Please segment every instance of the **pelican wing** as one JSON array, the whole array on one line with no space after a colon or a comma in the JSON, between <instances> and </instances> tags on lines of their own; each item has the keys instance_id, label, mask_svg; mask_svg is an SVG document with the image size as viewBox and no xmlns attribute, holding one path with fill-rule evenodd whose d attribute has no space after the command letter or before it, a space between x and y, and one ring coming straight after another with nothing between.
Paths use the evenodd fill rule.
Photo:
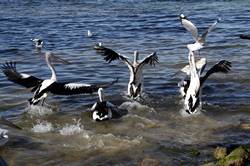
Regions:
<instances>
[{"instance_id":1,"label":"pelican wing","mask_svg":"<svg viewBox=\"0 0 250 166\"><path fill-rule=\"evenodd\" d=\"M13 82L23 86L27 88L35 87L36 86L40 84L43 80L27 74L23 73L19 73L16 69L16 62L6 62L2 67L2 72L4 73L8 80L12 81Z\"/></svg>"},{"instance_id":2,"label":"pelican wing","mask_svg":"<svg viewBox=\"0 0 250 166\"><path fill-rule=\"evenodd\" d=\"M153 52L153 53L149 55L142 60L140 64L141 65L149 64L153 66L156 64L154 63L159 63L158 57L156 53L157 52Z\"/></svg>"},{"instance_id":3,"label":"pelican wing","mask_svg":"<svg viewBox=\"0 0 250 166\"><path fill-rule=\"evenodd\" d=\"M94 48L96 51L97 49L97 52L104 56L104 60L108 62L109 63L115 60L119 60L119 59L130 65L131 65L131 64L128 59L128 57L121 55L111 49L107 48L103 46L101 46L97 44Z\"/></svg>"},{"instance_id":4,"label":"pelican wing","mask_svg":"<svg viewBox=\"0 0 250 166\"><path fill-rule=\"evenodd\" d=\"M98 84L92 84L94 85L79 83L63 83L55 82L49 87L48 91L54 94L61 95L71 95L82 94L86 94L90 93L97 92L99 88L107 88L111 86L115 83L118 82L118 78L110 83Z\"/></svg>"},{"instance_id":5,"label":"pelican wing","mask_svg":"<svg viewBox=\"0 0 250 166\"><path fill-rule=\"evenodd\" d=\"M194 24L190 21L187 19L181 19L181 23L186 30L192 33L193 38L196 40L198 39L198 30Z\"/></svg>"},{"instance_id":6,"label":"pelican wing","mask_svg":"<svg viewBox=\"0 0 250 166\"><path fill-rule=\"evenodd\" d=\"M211 68L208 70L213 73L219 72L226 73L228 73L230 70L231 66L231 62L224 60L222 60L219 62Z\"/></svg>"},{"instance_id":7,"label":"pelican wing","mask_svg":"<svg viewBox=\"0 0 250 166\"><path fill-rule=\"evenodd\" d=\"M213 74L214 73L222 72L223 73L228 73L231 69L231 62L224 60L222 60L208 70L204 77L201 77L200 80L201 84L203 84L209 76Z\"/></svg>"},{"instance_id":8,"label":"pelican wing","mask_svg":"<svg viewBox=\"0 0 250 166\"><path fill-rule=\"evenodd\" d=\"M204 42L205 40L205 39L208 33L212 31L214 28L215 30L215 27L219 21L220 19L219 18L209 27L208 28L202 35L201 37Z\"/></svg>"}]
</instances>

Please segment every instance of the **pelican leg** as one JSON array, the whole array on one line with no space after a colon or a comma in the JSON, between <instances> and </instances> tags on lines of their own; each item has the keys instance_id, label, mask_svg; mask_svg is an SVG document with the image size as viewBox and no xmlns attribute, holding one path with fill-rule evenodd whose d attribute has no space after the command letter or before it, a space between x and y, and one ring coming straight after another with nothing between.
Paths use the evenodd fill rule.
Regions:
<instances>
[{"instance_id":1,"label":"pelican leg","mask_svg":"<svg viewBox=\"0 0 250 166\"><path fill-rule=\"evenodd\" d=\"M42 106L43 106L45 102L45 99L47 98L43 98L42 101L41 107Z\"/></svg>"}]
</instances>

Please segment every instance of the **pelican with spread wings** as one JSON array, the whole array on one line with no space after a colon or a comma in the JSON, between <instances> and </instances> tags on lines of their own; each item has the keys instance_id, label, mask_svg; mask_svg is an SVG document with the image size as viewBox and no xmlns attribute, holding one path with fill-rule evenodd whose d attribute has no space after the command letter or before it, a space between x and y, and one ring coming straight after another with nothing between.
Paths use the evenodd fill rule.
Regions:
<instances>
[{"instance_id":1,"label":"pelican with spread wings","mask_svg":"<svg viewBox=\"0 0 250 166\"><path fill-rule=\"evenodd\" d=\"M135 99L141 96L143 89L143 67L148 64L152 66L155 66L156 63L159 63L158 58L155 51L140 61L139 58L139 54L136 50L134 53L134 59L133 61L129 60L129 58L120 54L116 52L111 49L105 47L100 43L94 47L97 51L97 52L102 54L104 56L104 60L108 62L109 63L115 60L120 60L125 63L128 67L130 72L130 79L128 85L128 96L134 99Z\"/></svg>"},{"instance_id":2,"label":"pelican with spread wings","mask_svg":"<svg viewBox=\"0 0 250 166\"><path fill-rule=\"evenodd\" d=\"M14 62L7 62L2 66L2 70L5 75L6 75L7 79L13 82L23 86L27 88L32 88L31 92L34 92L33 98L29 99L29 101L31 105L35 105L42 101L42 106L44 102L44 101L48 95L48 93L50 93L58 95L66 95L85 94L89 94L95 92L97 92L99 88L105 88L110 86L116 82L118 81L116 80L110 83L98 84L93 84L93 85L81 83L62 82L58 82L57 79L56 72L54 66L52 62L57 61L61 62L65 64L70 63L65 60L56 56L51 52L46 52L45 56L47 64L51 71L51 78L47 79L44 80L28 74L24 73L19 73L16 68L16 63Z\"/></svg>"}]
</instances>

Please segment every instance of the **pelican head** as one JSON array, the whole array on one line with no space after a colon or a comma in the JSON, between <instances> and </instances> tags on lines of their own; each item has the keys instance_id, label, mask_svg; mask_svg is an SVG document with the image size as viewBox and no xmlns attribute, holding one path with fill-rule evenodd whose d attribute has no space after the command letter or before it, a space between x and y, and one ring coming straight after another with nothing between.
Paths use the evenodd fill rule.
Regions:
<instances>
[{"instance_id":1,"label":"pelican head","mask_svg":"<svg viewBox=\"0 0 250 166\"><path fill-rule=\"evenodd\" d=\"M69 64L69 62L68 61L63 59L59 57L54 55L55 54L51 52L47 52L45 53L46 61L49 62L53 62L51 61L55 62L59 62L65 64Z\"/></svg>"},{"instance_id":2,"label":"pelican head","mask_svg":"<svg viewBox=\"0 0 250 166\"><path fill-rule=\"evenodd\" d=\"M134 51L134 63L137 63L139 59L139 52L138 51Z\"/></svg>"},{"instance_id":3,"label":"pelican head","mask_svg":"<svg viewBox=\"0 0 250 166\"><path fill-rule=\"evenodd\" d=\"M100 102L103 102L104 101L104 97L103 88L99 88L98 91L99 98Z\"/></svg>"},{"instance_id":4,"label":"pelican head","mask_svg":"<svg viewBox=\"0 0 250 166\"><path fill-rule=\"evenodd\" d=\"M187 19L187 18L184 14L180 14L180 19Z\"/></svg>"}]
</instances>

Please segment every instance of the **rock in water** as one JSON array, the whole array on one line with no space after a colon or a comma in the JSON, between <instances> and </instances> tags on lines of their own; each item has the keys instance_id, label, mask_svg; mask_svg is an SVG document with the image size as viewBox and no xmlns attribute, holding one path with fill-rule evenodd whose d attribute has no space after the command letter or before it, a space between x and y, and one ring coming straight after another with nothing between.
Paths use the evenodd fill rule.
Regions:
<instances>
[{"instance_id":1,"label":"rock in water","mask_svg":"<svg viewBox=\"0 0 250 166\"><path fill-rule=\"evenodd\" d=\"M216 147L216 149L215 149L213 154L214 158L218 159L222 159L222 158L226 157L227 153L227 148L223 147Z\"/></svg>"},{"instance_id":2,"label":"rock in water","mask_svg":"<svg viewBox=\"0 0 250 166\"><path fill-rule=\"evenodd\" d=\"M250 158L250 154L249 153L246 149L241 146L237 148L232 151L229 155L224 158L219 160L216 165L223 166L243 166L247 165L247 161L248 162Z\"/></svg>"},{"instance_id":3,"label":"rock in water","mask_svg":"<svg viewBox=\"0 0 250 166\"><path fill-rule=\"evenodd\" d=\"M159 166L160 165L160 161L155 159L146 157L147 158L144 158L140 164L140 166Z\"/></svg>"},{"instance_id":4,"label":"rock in water","mask_svg":"<svg viewBox=\"0 0 250 166\"><path fill-rule=\"evenodd\" d=\"M250 123L242 123L241 125L240 123L240 128L244 129L245 130L250 130Z\"/></svg>"},{"instance_id":5,"label":"rock in water","mask_svg":"<svg viewBox=\"0 0 250 166\"><path fill-rule=\"evenodd\" d=\"M213 162L208 162L210 163L203 164L200 166L218 166Z\"/></svg>"}]
</instances>

